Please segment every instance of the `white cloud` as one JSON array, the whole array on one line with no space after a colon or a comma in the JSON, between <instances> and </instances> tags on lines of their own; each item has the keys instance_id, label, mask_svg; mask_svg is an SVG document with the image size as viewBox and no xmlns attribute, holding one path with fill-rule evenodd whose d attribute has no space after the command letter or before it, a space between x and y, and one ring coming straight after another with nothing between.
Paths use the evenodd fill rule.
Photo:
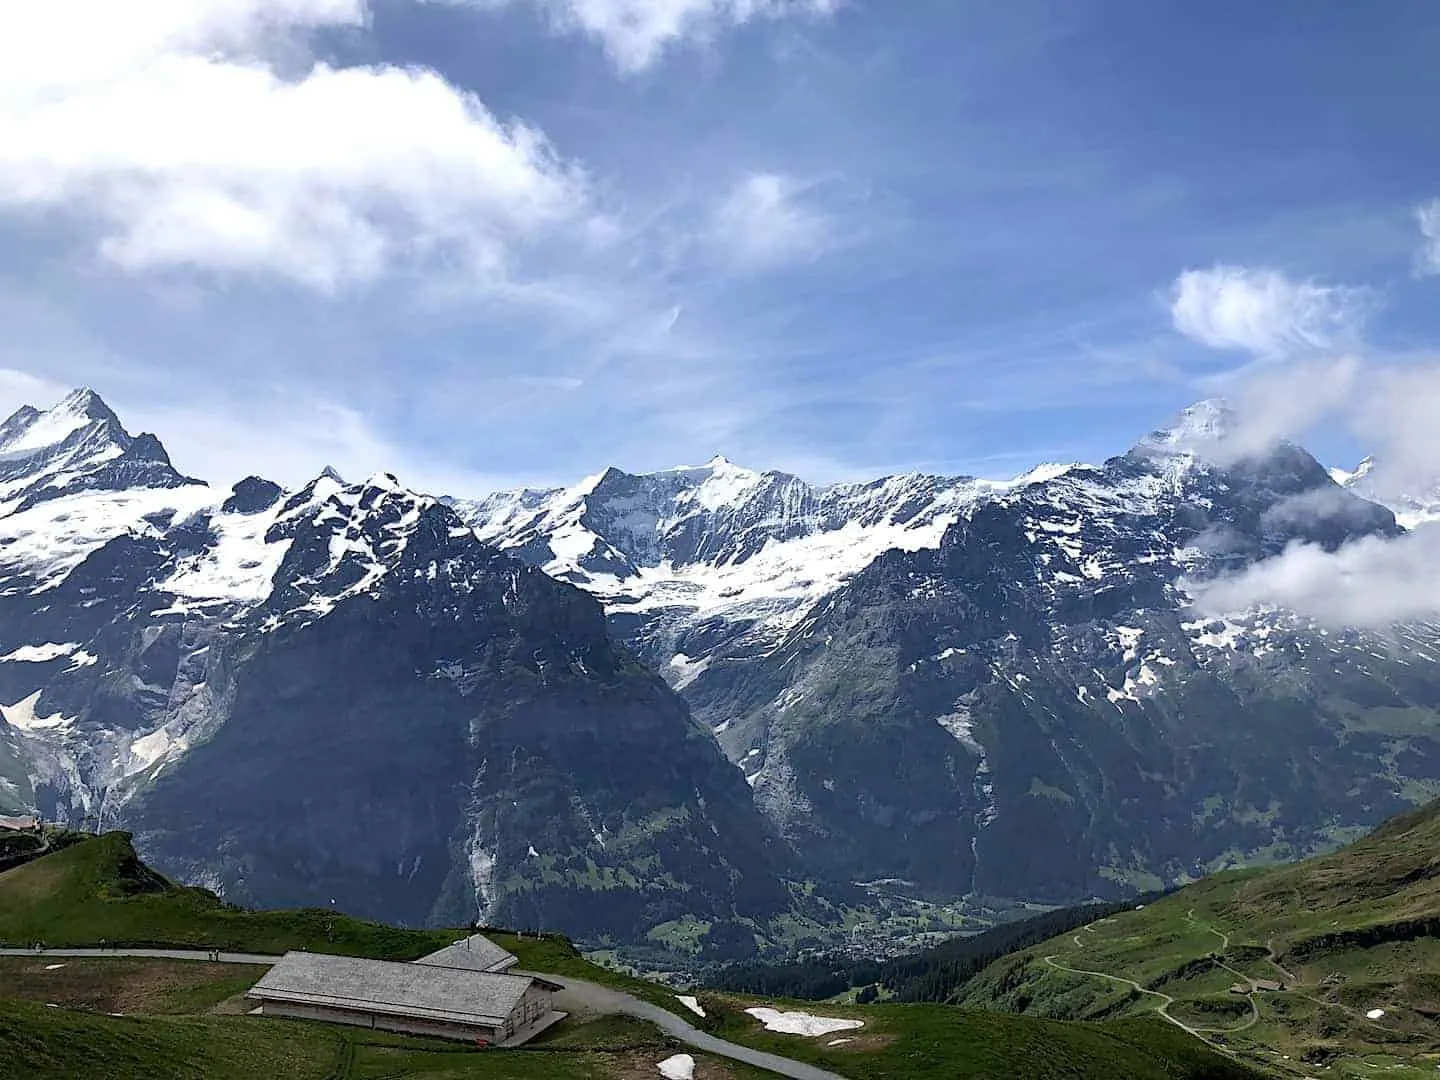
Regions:
<instances>
[{"instance_id":1,"label":"white cloud","mask_svg":"<svg viewBox=\"0 0 1440 1080\"><path fill-rule=\"evenodd\" d=\"M1279 556L1254 564L1241 573L1198 588L1200 606L1217 614L1239 611L1259 605L1272 605L1291 610L1328 625L1382 629L1407 620L1433 618L1440 610L1440 577L1433 572L1440 558L1440 526L1428 525L1398 539L1364 538L1331 553L1316 545L1295 544Z\"/></svg>"},{"instance_id":2,"label":"white cloud","mask_svg":"<svg viewBox=\"0 0 1440 1080\"><path fill-rule=\"evenodd\" d=\"M315 31L363 28L369 16L365 0L151 0L135 6L100 0L48 0L43 4L0 4L0 211L67 211L99 227L101 256L126 269L183 267L275 273L327 292L402 267L440 260L479 280L502 280L512 255L540 231L583 215L588 201L582 176L558 157L541 133L518 122L501 122L476 98L430 71L380 66L333 68L309 58L305 37Z\"/></svg>"},{"instance_id":3,"label":"white cloud","mask_svg":"<svg viewBox=\"0 0 1440 1080\"><path fill-rule=\"evenodd\" d=\"M624 74L634 74L653 66L672 45L713 39L720 31L762 18L772 19L800 15L822 16L832 14L840 5L841 0L530 0L540 7L558 30L582 33L600 42L617 68ZM506 6L515 0L440 0L449 4L494 8Z\"/></svg>"},{"instance_id":4,"label":"white cloud","mask_svg":"<svg viewBox=\"0 0 1440 1080\"><path fill-rule=\"evenodd\" d=\"M1424 491L1440 485L1440 413L1440 362L1421 366L1373 371L1367 379L1366 389L1350 404L1350 424L1367 446L1373 447L1376 463L1368 479L1369 488L1384 497Z\"/></svg>"},{"instance_id":5,"label":"white cloud","mask_svg":"<svg viewBox=\"0 0 1440 1080\"><path fill-rule=\"evenodd\" d=\"M1181 333L1212 348L1244 351L1266 358L1328 350L1354 343L1374 303L1368 289L1322 285L1312 281L1295 282L1275 270L1218 265L1209 269L1184 271L1177 279L1170 292L1172 325Z\"/></svg>"},{"instance_id":6,"label":"white cloud","mask_svg":"<svg viewBox=\"0 0 1440 1080\"><path fill-rule=\"evenodd\" d=\"M1407 619L1440 617L1440 524L1423 525L1397 539L1365 538L1331 552L1313 545L1296 545L1235 575L1213 582L1189 585L1203 608L1221 614L1263 605L1277 605L1329 624L1382 627ZM1434 418L1440 414L1440 363L1400 368L1358 367L1352 362L1347 376L1327 392L1314 366L1287 366L1268 373L1265 381L1256 383L1247 404L1251 414L1263 413L1267 406L1283 407L1287 391L1301 402L1318 402L1375 450L1376 463L1366 482L1366 493L1385 500L1434 489L1440 477L1440 433ZM1275 513L1289 520L1306 515L1332 519L1346 508L1337 491L1331 490L1287 501ZM1301 407L1289 413L1294 422L1313 420L1321 405L1312 410ZM1294 428L1277 434L1296 435Z\"/></svg>"},{"instance_id":7,"label":"white cloud","mask_svg":"<svg viewBox=\"0 0 1440 1080\"><path fill-rule=\"evenodd\" d=\"M1440 274L1440 198L1416 208L1416 217L1423 241L1417 260L1417 271L1424 275Z\"/></svg>"},{"instance_id":8,"label":"white cloud","mask_svg":"<svg viewBox=\"0 0 1440 1080\"><path fill-rule=\"evenodd\" d=\"M791 178L771 173L755 173L738 183L718 208L711 232L713 243L739 263L751 266L767 266L813 258L828 247L832 239L829 219L806 203L807 186Z\"/></svg>"},{"instance_id":9,"label":"white cloud","mask_svg":"<svg viewBox=\"0 0 1440 1080\"><path fill-rule=\"evenodd\" d=\"M1282 439L1300 440L1319 423L1356 404L1356 388L1366 368L1356 356L1332 359L1293 361L1280 365L1251 366L1226 388L1231 410L1223 433L1204 448L1205 455L1220 463L1232 462L1258 454Z\"/></svg>"}]
</instances>

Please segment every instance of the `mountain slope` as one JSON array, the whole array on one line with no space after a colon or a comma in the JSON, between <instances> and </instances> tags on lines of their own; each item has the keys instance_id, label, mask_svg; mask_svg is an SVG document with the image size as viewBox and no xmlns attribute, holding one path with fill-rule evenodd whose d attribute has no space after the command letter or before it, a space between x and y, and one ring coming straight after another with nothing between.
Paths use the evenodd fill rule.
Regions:
<instances>
[{"instance_id":1,"label":"mountain slope","mask_svg":"<svg viewBox=\"0 0 1440 1080\"><path fill-rule=\"evenodd\" d=\"M980 499L1064 472L1064 466L1044 466L1009 482L908 474L864 483L814 487L784 472L752 472L719 457L704 465L639 476L611 468L566 490L504 492L476 502L454 502L455 509L486 540L603 599L615 628L643 658L685 694L699 715L717 727L727 716L708 707L712 699L724 700L726 678L716 680L707 669L728 659L749 660L773 651L813 606L889 549L916 550L937 547L946 529Z\"/></svg>"},{"instance_id":2,"label":"mountain slope","mask_svg":"<svg viewBox=\"0 0 1440 1080\"><path fill-rule=\"evenodd\" d=\"M1158 997L1127 995L1118 979L1129 979L1175 1000L1167 1010L1182 1021L1217 1029L1232 1045L1264 1048L1295 1060L1341 1067L1362 1054L1385 1054L1403 1076L1406 1066L1433 1072L1440 1044L1433 1021L1440 1016L1440 802L1394 818L1366 838L1334 854L1271 870L1228 873L1197 883L1142 909L1117 915L995 963L960 990L958 1003L1069 1019L1145 1012L1154 1008ZM1236 994L1230 986L1249 987L1260 979L1280 985L1279 991ZM1103 972L1110 979L1075 972Z\"/></svg>"},{"instance_id":3,"label":"mountain slope","mask_svg":"<svg viewBox=\"0 0 1440 1080\"><path fill-rule=\"evenodd\" d=\"M594 599L483 543L442 503L404 490L388 475L350 486L328 472L294 494L254 477L223 496L158 466L119 474L113 465L150 440L130 438L93 394L80 393L47 414L25 409L4 426L29 457L15 457L10 481L22 495L0 523L0 704L0 778L0 799L63 820L93 819L134 828L140 848L168 872L209 885L233 901L261 905L339 902L355 912L421 925L494 917L627 941L674 917L767 919L787 906L782 849L751 804L747 787L676 696L611 640ZM90 463L79 469L67 446L82 445Z\"/></svg>"},{"instance_id":4,"label":"mountain slope","mask_svg":"<svg viewBox=\"0 0 1440 1080\"><path fill-rule=\"evenodd\" d=\"M1333 845L1414 801L1440 792L1440 628L1414 625L1384 636L1326 630L1279 612L1258 609L1213 616L1192 607L1189 583L1238 569L1300 540L1333 548L1355 538L1399 534L1394 515L1338 486L1304 449L1283 443L1244 458L1225 452L1231 416L1222 403L1204 402L1105 465L1043 470L1010 484L906 480L929 494L904 545L864 529L885 517L887 482L868 487L879 501L871 517L831 529L874 539L852 547L857 570L795 573L815 587L758 635L752 615L696 604L664 609L653 597L583 582L605 599L612 627L655 660L676 651L667 674L752 782L758 803L815 872L936 895L1071 901L1186 879L1240 861L1289 858ZM659 562L651 574L695 595L770 554L800 550L772 531L759 555L733 564ZM530 557L554 519L541 514L514 535L515 550ZM634 481L675 484L676 473Z\"/></svg>"}]
</instances>

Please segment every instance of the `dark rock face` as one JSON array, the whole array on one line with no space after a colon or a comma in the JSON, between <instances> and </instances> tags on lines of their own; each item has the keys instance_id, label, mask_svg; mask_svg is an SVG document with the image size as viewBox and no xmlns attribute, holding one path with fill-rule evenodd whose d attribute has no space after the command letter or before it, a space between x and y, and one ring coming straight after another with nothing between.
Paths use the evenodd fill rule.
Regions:
<instances>
[{"instance_id":1,"label":"dark rock face","mask_svg":"<svg viewBox=\"0 0 1440 1080\"><path fill-rule=\"evenodd\" d=\"M229 498L221 505L222 513L255 514L271 508L285 494L279 485L252 475L242 480L235 485Z\"/></svg>"},{"instance_id":2,"label":"dark rock face","mask_svg":"<svg viewBox=\"0 0 1440 1080\"><path fill-rule=\"evenodd\" d=\"M477 916L631 940L659 922L694 912L768 917L787 902L777 876L781 852L752 806L744 783L667 687L609 642L598 603L467 537L452 539L453 515L431 506L381 587L343 601L322 618L243 639L228 721L144 796L130 816L145 847L163 863L214 872L227 896L265 905L311 903L333 896L342 907L415 923L453 923ZM310 538L300 535L281 577L311 573ZM277 586L270 609L327 594Z\"/></svg>"}]
</instances>

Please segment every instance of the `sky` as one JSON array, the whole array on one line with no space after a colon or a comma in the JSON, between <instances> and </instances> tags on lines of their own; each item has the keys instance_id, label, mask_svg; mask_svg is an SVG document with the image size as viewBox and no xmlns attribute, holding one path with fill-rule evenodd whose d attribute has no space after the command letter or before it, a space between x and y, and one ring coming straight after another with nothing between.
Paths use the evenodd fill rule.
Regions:
<instances>
[{"instance_id":1,"label":"sky","mask_svg":"<svg viewBox=\"0 0 1440 1080\"><path fill-rule=\"evenodd\" d=\"M0 409L48 404L74 385L94 386L134 429L156 431L182 471L225 484L253 472L298 485L330 463L352 477L387 469L415 488L474 496L502 487L568 484L609 464L638 472L726 457L827 482L910 470L1008 477L1040 461L1103 460L1201 396L1248 396L1329 464L1350 466L1366 451L1440 456L1413 403L1440 400L1440 145L1431 132L1440 85L1440 7L1427 0L1178 4L1161 0L905 0L146 0L51 0L0 9ZM1402 419L1417 436L1399 447L1386 440Z\"/></svg>"}]
</instances>

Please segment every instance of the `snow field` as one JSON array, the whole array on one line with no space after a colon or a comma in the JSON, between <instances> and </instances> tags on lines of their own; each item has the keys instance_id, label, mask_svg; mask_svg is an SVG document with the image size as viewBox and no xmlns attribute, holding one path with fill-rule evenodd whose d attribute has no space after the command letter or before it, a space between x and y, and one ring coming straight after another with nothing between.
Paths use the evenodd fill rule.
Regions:
<instances>
[{"instance_id":1,"label":"snow field","mask_svg":"<svg viewBox=\"0 0 1440 1080\"><path fill-rule=\"evenodd\" d=\"M865 1025L863 1020L821 1017L800 1011L784 1012L764 1007L752 1007L744 1011L761 1022L767 1030L787 1034L815 1037L841 1031L857 1030Z\"/></svg>"}]
</instances>

